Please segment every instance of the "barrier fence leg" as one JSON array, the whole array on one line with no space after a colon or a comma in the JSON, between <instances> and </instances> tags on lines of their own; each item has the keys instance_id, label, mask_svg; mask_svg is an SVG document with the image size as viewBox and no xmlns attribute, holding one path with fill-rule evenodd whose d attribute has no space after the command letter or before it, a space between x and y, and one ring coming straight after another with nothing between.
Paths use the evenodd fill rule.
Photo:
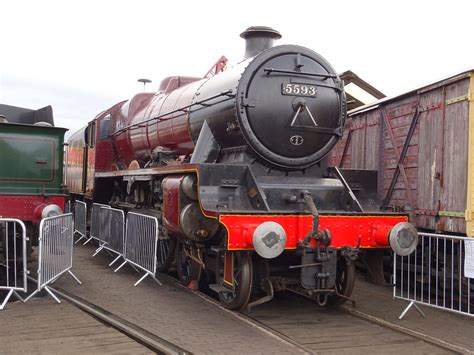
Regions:
<instances>
[{"instance_id":1,"label":"barrier fence leg","mask_svg":"<svg viewBox=\"0 0 474 355\"><path fill-rule=\"evenodd\" d=\"M124 261L118 268L113 271L116 272L122 268L126 263L127 265L127 261Z\"/></svg>"},{"instance_id":2,"label":"barrier fence leg","mask_svg":"<svg viewBox=\"0 0 474 355\"><path fill-rule=\"evenodd\" d=\"M139 283L140 283L148 276L150 275L147 273L141 277L134 285L135 288Z\"/></svg>"},{"instance_id":3,"label":"barrier fence leg","mask_svg":"<svg viewBox=\"0 0 474 355\"><path fill-rule=\"evenodd\" d=\"M83 244L84 245L88 244L93 238L91 237L87 239Z\"/></svg>"},{"instance_id":4,"label":"barrier fence leg","mask_svg":"<svg viewBox=\"0 0 474 355\"><path fill-rule=\"evenodd\" d=\"M410 309L413 305L419 313L424 317L426 317L425 315L419 307L414 301L411 301L404 311L403 311L399 317L399 320L402 320L403 318Z\"/></svg>"},{"instance_id":5,"label":"barrier fence leg","mask_svg":"<svg viewBox=\"0 0 474 355\"><path fill-rule=\"evenodd\" d=\"M47 292L57 303L61 303L61 302L57 296L52 292L48 286L45 286L44 288Z\"/></svg>"},{"instance_id":6,"label":"barrier fence leg","mask_svg":"<svg viewBox=\"0 0 474 355\"><path fill-rule=\"evenodd\" d=\"M33 297L38 293L43 290L45 290L57 303L61 303L58 297L53 293L49 287L50 286L44 286L44 287L39 290L37 289L27 297L24 299L17 295L18 298L24 303L31 299ZM82 282L78 279L76 275L74 274L69 270L66 271L78 282L78 284L82 285ZM49 282L49 285L50 285L57 281L58 280L60 276L59 276ZM36 281L30 277L29 276L30 279Z\"/></svg>"},{"instance_id":7,"label":"barrier fence leg","mask_svg":"<svg viewBox=\"0 0 474 355\"><path fill-rule=\"evenodd\" d=\"M113 271L116 272L122 268L126 263L127 265L127 261L126 260L115 270ZM130 265L136 272L140 272L139 271L135 265L131 264Z\"/></svg>"},{"instance_id":8,"label":"barrier fence leg","mask_svg":"<svg viewBox=\"0 0 474 355\"><path fill-rule=\"evenodd\" d=\"M94 257L105 247L106 243L102 243L104 244L100 245L98 249L96 249L95 253L91 256Z\"/></svg>"},{"instance_id":9,"label":"barrier fence leg","mask_svg":"<svg viewBox=\"0 0 474 355\"><path fill-rule=\"evenodd\" d=\"M0 303L0 310L3 310L9 299L12 295L13 294L13 290L10 290L7 295L6 297L2 303L1 305Z\"/></svg>"},{"instance_id":10,"label":"barrier fence leg","mask_svg":"<svg viewBox=\"0 0 474 355\"><path fill-rule=\"evenodd\" d=\"M119 257L123 257L122 256L120 253L109 265L109 267L113 265L113 264L121 258Z\"/></svg>"},{"instance_id":11,"label":"barrier fence leg","mask_svg":"<svg viewBox=\"0 0 474 355\"><path fill-rule=\"evenodd\" d=\"M76 230L75 235L77 232L80 236L80 238L75 241L74 244L76 244L85 237L83 234L77 231Z\"/></svg>"},{"instance_id":12,"label":"barrier fence leg","mask_svg":"<svg viewBox=\"0 0 474 355\"><path fill-rule=\"evenodd\" d=\"M134 285L134 287L135 287L141 283L147 276L151 276L153 280L155 280L157 282L159 286L162 286L162 284L157 278L152 275L148 273L147 273L141 277Z\"/></svg>"},{"instance_id":13,"label":"barrier fence leg","mask_svg":"<svg viewBox=\"0 0 474 355\"><path fill-rule=\"evenodd\" d=\"M84 238L83 234L82 236L81 234L80 238L75 241L74 244L76 244Z\"/></svg>"},{"instance_id":14,"label":"barrier fence leg","mask_svg":"<svg viewBox=\"0 0 474 355\"><path fill-rule=\"evenodd\" d=\"M74 273L69 270L68 269L68 273L75 279L78 284L82 285L82 283L77 277Z\"/></svg>"}]
</instances>

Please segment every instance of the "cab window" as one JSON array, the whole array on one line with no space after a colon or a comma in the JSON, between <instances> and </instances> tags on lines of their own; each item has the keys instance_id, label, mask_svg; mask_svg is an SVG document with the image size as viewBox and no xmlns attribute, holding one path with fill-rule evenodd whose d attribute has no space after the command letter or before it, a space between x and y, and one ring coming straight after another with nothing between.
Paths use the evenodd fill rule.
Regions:
<instances>
[{"instance_id":1,"label":"cab window","mask_svg":"<svg viewBox=\"0 0 474 355\"><path fill-rule=\"evenodd\" d=\"M99 138L100 140L104 140L109 139L110 135L110 133L112 117L110 114L108 114L100 120L99 129Z\"/></svg>"},{"instance_id":2,"label":"cab window","mask_svg":"<svg viewBox=\"0 0 474 355\"><path fill-rule=\"evenodd\" d=\"M90 148L94 148L96 144L96 121L93 121L89 123L87 128L85 132L85 137L86 145Z\"/></svg>"}]
</instances>

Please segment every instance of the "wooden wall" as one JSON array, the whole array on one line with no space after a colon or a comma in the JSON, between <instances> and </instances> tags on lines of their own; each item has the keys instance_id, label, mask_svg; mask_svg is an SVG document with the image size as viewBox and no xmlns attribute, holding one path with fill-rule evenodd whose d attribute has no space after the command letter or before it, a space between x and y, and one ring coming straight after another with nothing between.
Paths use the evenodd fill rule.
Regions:
<instances>
[{"instance_id":1,"label":"wooden wall","mask_svg":"<svg viewBox=\"0 0 474 355\"><path fill-rule=\"evenodd\" d=\"M382 201L386 198L399 162L399 158L405 144L407 149L400 173L387 203L387 210L401 210L410 213L411 221L421 228L446 232L465 233L466 229L464 215L466 208L467 169L468 157L467 151L469 114L468 95L470 80L469 74L456 77L399 97L383 101L369 109L352 112L347 121L343 137L330 154L330 165L346 168L378 170L379 187L378 191L379 197ZM418 120L411 139L407 144L407 136L415 116Z\"/></svg>"}]
</instances>

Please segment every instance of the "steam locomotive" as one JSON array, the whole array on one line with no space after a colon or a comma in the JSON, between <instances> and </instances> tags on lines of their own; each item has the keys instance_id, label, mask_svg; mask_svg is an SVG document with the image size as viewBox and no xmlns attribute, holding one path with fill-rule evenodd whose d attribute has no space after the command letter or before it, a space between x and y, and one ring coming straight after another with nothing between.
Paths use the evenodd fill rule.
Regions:
<instances>
[{"instance_id":1,"label":"steam locomotive","mask_svg":"<svg viewBox=\"0 0 474 355\"><path fill-rule=\"evenodd\" d=\"M66 196L63 183L63 148L65 128L54 127L53 111L50 106L35 110L3 104L0 104L0 217L20 219L24 222L31 242L36 244L38 236L38 226L41 219L63 213L65 206ZM0 251L2 243L0 239Z\"/></svg>"},{"instance_id":2,"label":"steam locomotive","mask_svg":"<svg viewBox=\"0 0 474 355\"><path fill-rule=\"evenodd\" d=\"M341 137L346 115L346 101L343 83L327 60L310 49L294 45L274 46L274 42L281 37L280 33L268 27L250 27L240 35L246 40L245 57L240 63L212 77L202 78L173 76L163 80L158 93L141 93L102 112L83 129L70 136L67 149L66 180L68 187L75 198L104 203L129 211L136 210L156 216L161 222L157 257L160 272L175 268L183 285L196 284L200 279L216 292L225 308L237 310L271 300L275 291L287 289L313 297L321 305L339 305L350 297L354 284L354 260L362 248L391 248L399 254L409 254L417 245L416 229L408 223L406 214L378 213L371 198L372 175L359 171L328 168L326 156Z\"/></svg>"}]
</instances>

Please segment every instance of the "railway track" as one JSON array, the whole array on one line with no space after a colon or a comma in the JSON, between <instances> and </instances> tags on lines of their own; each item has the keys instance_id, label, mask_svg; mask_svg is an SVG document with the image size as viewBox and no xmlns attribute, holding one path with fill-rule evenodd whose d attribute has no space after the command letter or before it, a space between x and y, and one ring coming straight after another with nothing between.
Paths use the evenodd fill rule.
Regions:
<instances>
[{"instance_id":1,"label":"railway track","mask_svg":"<svg viewBox=\"0 0 474 355\"><path fill-rule=\"evenodd\" d=\"M116 329L130 338L145 346L158 354L192 355L193 353L158 336L147 331L136 324L130 322L114 314L95 304L89 302L78 296L56 287L52 287L55 293L72 304L103 323ZM267 334L276 339L299 350L300 353L309 354L313 353L310 349L283 334L251 317L242 313L230 311L221 306L218 301L200 292L193 292L199 297L221 309L223 311L252 327Z\"/></svg>"},{"instance_id":2,"label":"railway track","mask_svg":"<svg viewBox=\"0 0 474 355\"><path fill-rule=\"evenodd\" d=\"M343 350L351 349L350 353L358 353L356 349L360 348L362 354L368 352L378 353L384 345L405 345L412 342L411 353L425 353L425 344L433 345L440 352L432 351L430 353L445 353L474 354L473 350L469 349L412 329L389 322L381 318L371 315L351 306L349 302L335 309L327 309L317 306L313 300L306 296L289 292L281 294L277 294L275 299L271 302L255 308L250 312L232 312L221 306L218 299L207 293L187 289L177 283L180 286L208 302L254 326L265 332L279 338L284 342L290 343L306 353L323 353L338 349ZM354 326L354 333L358 333L360 326L367 326L365 336L367 341L360 339L347 346L341 346L341 337L338 332L340 328L339 321L335 322L330 320L344 318L351 319L344 328ZM298 335L298 330L306 325L312 325L317 327L318 323L329 322L334 329L333 334L338 334L332 340L325 334L319 334L313 330L302 330ZM382 329L389 333L395 332L407 337L402 343L397 343L397 337L391 337L379 343L373 339L383 338ZM325 339L319 342L321 336Z\"/></svg>"},{"instance_id":3,"label":"railway track","mask_svg":"<svg viewBox=\"0 0 474 355\"><path fill-rule=\"evenodd\" d=\"M402 352L439 354L468 353L472 351L430 336L424 333L411 330L365 313L359 308L353 309L349 306L344 306L338 309L323 309L307 298L291 293L277 293L275 299L270 302L254 308L250 313L228 311L216 299L200 291L193 291L183 286L173 276L160 274L159 278L166 286L157 289L154 283L145 283L137 288L126 288L118 285L129 285L136 279L136 273L130 268L125 268L119 276L111 277L110 269L106 268L108 258L104 255L91 259L87 248L78 248L77 253L77 261L82 270L81 275L85 282L82 287L64 280L53 287L60 297L70 302L104 323L114 328L157 353L185 354L205 352L198 343L191 343L188 335L194 337L195 328L188 333L172 338L169 334L175 334L174 327L182 327L182 323L172 320L168 327L172 327L173 333L162 328L173 313L172 309L189 306L180 302L190 299L186 294L198 297L208 305L197 306L201 302L194 302L195 306L215 314L222 313L221 318L235 319L234 328L238 323L255 333L255 338L266 338L270 337L284 349L292 349L291 353L321 354L344 353L398 353ZM169 292L174 301L165 307L172 307L165 312L147 312L145 307L154 303L157 298L163 302ZM131 297L149 298L141 305L134 305L132 312L124 312L120 305L131 304L121 297ZM205 329L220 331L213 326L201 323ZM197 333L213 338L213 334L201 331ZM107 302L108 292L114 296ZM153 325L153 321L162 326ZM225 353L221 346L220 353ZM208 316L206 322L212 321ZM91 288L86 291L87 284ZM188 338L184 341L183 336Z\"/></svg>"},{"instance_id":4,"label":"railway track","mask_svg":"<svg viewBox=\"0 0 474 355\"><path fill-rule=\"evenodd\" d=\"M109 326L113 327L130 338L143 345L158 354L191 355L191 352L162 338L155 334L153 334L136 324L130 322L114 314L95 304L89 302L76 295L70 293L60 288L54 287L54 292L60 296L61 298L66 300L85 312Z\"/></svg>"},{"instance_id":5,"label":"railway track","mask_svg":"<svg viewBox=\"0 0 474 355\"><path fill-rule=\"evenodd\" d=\"M351 353L363 353L398 352L406 350L406 346L410 343L410 353L424 353L428 351L432 354L474 353L472 350L456 345L421 332L404 327L366 313L347 304L335 309L327 309L317 306L314 301L305 296L289 292L276 295L273 301L255 308L250 312L233 312L222 307L217 299L206 293L187 289L177 283L181 287L193 293L197 296L249 324L279 339L283 342L291 344L306 353L327 353L347 351ZM324 331L320 332L322 323L326 324Z\"/></svg>"},{"instance_id":6,"label":"railway track","mask_svg":"<svg viewBox=\"0 0 474 355\"><path fill-rule=\"evenodd\" d=\"M172 277L166 277L165 282L173 284L183 290L191 292L196 296L218 308L230 316L238 319L256 330L264 333L293 348L295 353L314 354L322 354L338 352L363 353L398 352L409 347L411 353L424 353L439 354L466 353L468 350L429 336L420 332L416 332L387 322L383 320L347 306L336 309L322 309L309 300L302 296L290 293L284 293L277 296L272 302L253 309L250 313L230 311L221 306L217 300L203 292L190 290L182 286ZM61 297L102 322L114 328L155 352L161 354L191 354L193 353L156 335L114 314L67 291L56 287L55 291Z\"/></svg>"},{"instance_id":7,"label":"railway track","mask_svg":"<svg viewBox=\"0 0 474 355\"><path fill-rule=\"evenodd\" d=\"M93 303L87 301L78 296L57 287L52 287L53 291L61 297L100 321L116 329L125 335L159 354L191 355L193 353L156 335L151 333L145 329L118 316ZM292 346L301 353L306 354L314 353L310 349L270 327L242 313L230 311L221 306L219 302L200 292L193 292L199 297L221 309L222 311L256 329L265 333L287 345Z\"/></svg>"}]
</instances>

